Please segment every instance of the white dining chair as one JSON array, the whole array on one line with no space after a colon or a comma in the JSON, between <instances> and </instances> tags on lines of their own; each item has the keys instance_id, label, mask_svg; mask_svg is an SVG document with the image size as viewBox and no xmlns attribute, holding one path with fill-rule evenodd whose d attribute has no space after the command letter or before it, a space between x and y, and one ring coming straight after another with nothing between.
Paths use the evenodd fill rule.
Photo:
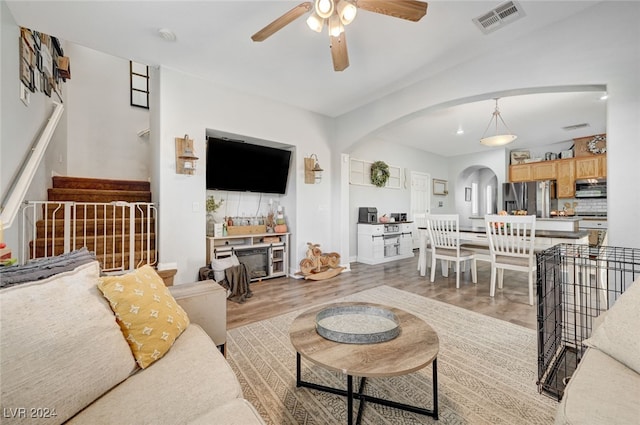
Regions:
<instances>
[{"instance_id":1,"label":"white dining chair","mask_svg":"<svg viewBox=\"0 0 640 425\"><path fill-rule=\"evenodd\" d=\"M418 246L419 250L419 255L417 269L421 276L425 276L428 263L430 260L428 259L429 255L428 246L429 248L428 236L426 226L426 219L427 213L415 213L413 219L415 227L416 232L419 236Z\"/></svg>"},{"instance_id":2,"label":"white dining chair","mask_svg":"<svg viewBox=\"0 0 640 425\"><path fill-rule=\"evenodd\" d=\"M503 288L503 275L505 269L510 270L528 272L529 304L533 305L534 291L533 287L537 265L534 252L536 219L535 215L517 216L485 215L486 234L489 242L491 261L491 273L490 296L495 297L496 276L498 281L498 287Z\"/></svg>"},{"instance_id":3,"label":"white dining chair","mask_svg":"<svg viewBox=\"0 0 640 425\"><path fill-rule=\"evenodd\" d=\"M473 251L467 250L460 247L459 214L431 214L427 216L426 221L431 253L431 282L434 282L437 260L443 261L442 269L444 277L448 276L449 262L452 261L456 263L456 288L459 288L461 263L467 261L471 262L472 282L477 284L477 274L475 254Z\"/></svg>"}]
</instances>

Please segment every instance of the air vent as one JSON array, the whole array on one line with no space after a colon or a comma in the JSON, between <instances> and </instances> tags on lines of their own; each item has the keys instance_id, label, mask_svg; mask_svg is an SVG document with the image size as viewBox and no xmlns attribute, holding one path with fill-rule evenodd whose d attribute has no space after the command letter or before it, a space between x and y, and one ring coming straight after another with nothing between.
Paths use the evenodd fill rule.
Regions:
<instances>
[{"instance_id":1,"label":"air vent","mask_svg":"<svg viewBox=\"0 0 640 425\"><path fill-rule=\"evenodd\" d=\"M579 124L578 124L562 127L563 130L567 131L571 131L587 127L591 126L587 123L581 123Z\"/></svg>"},{"instance_id":2,"label":"air vent","mask_svg":"<svg viewBox=\"0 0 640 425\"><path fill-rule=\"evenodd\" d=\"M492 10L478 17L473 19L473 21L480 29L485 34L490 33L512 22L525 16L526 14L520 5L514 1L508 1L498 6Z\"/></svg>"}]
</instances>

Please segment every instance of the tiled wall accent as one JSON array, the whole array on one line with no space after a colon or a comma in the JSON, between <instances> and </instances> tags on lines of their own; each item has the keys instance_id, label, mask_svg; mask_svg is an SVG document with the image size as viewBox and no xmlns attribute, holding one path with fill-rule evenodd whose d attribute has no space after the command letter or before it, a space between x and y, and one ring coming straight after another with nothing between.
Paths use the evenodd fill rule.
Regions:
<instances>
[{"instance_id":1,"label":"tiled wall accent","mask_svg":"<svg viewBox=\"0 0 640 425\"><path fill-rule=\"evenodd\" d=\"M579 216L581 212L594 213L601 213L606 214L607 210L607 198L596 198L578 199L572 198L574 199L559 199L559 208L566 202L568 202L572 204L577 201L577 205L575 207L575 213Z\"/></svg>"}]
</instances>

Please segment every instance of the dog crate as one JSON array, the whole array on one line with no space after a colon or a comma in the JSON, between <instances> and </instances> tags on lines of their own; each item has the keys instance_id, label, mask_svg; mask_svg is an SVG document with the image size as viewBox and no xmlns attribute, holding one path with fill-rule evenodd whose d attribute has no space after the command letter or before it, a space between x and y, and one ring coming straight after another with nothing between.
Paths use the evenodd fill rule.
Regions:
<instances>
[{"instance_id":1,"label":"dog crate","mask_svg":"<svg viewBox=\"0 0 640 425\"><path fill-rule=\"evenodd\" d=\"M538 334L538 384L539 392L560 400L563 395L564 389L580 361L587 347L582 342L590 336L596 318L611 307L618 298L633 281L640 276L640 249L582 245L560 244L537 254Z\"/></svg>"}]
</instances>

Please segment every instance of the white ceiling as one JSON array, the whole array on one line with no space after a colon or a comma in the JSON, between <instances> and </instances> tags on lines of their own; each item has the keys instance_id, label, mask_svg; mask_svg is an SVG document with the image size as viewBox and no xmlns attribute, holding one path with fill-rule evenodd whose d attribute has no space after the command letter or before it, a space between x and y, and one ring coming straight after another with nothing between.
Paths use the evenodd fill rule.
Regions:
<instances>
[{"instance_id":1,"label":"white ceiling","mask_svg":"<svg viewBox=\"0 0 640 425\"><path fill-rule=\"evenodd\" d=\"M18 25L54 35L61 39L120 57L152 65L163 65L205 78L240 91L268 98L329 116L335 117L490 50L504 47L518 38L576 14L599 2L579 1L519 1L526 16L488 35L483 35L471 20L499 5L501 1L430 1L426 17L416 23L360 10L354 22L345 28L350 64L344 72L333 72L327 34L311 32L303 16L261 43L252 42L250 36L301 1L108 1L88 0L62 1L6 1ZM599 100L602 93L599 87L587 87L582 92L516 95L500 98L500 109L510 129L520 136L512 147L543 145L605 132L606 103ZM494 100L477 99L477 101L425 113L379 131L375 137L447 156L480 151L478 140L484 133L494 108ZM174 43L162 39L157 32L166 27L177 35ZM589 128L568 133L560 127L588 122ZM457 128L465 129L465 135L456 135Z\"/></svg>"}]
</instances>

